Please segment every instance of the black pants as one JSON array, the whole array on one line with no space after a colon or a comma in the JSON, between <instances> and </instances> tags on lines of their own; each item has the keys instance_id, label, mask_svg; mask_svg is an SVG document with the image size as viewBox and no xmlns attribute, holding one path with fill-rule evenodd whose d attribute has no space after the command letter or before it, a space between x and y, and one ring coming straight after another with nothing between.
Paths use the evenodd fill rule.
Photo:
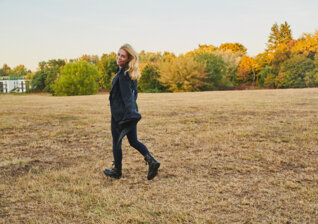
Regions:
<instances>
[{"instance_id":1,"label":"black pants","mask_svg":"<svg viewBox=\"0 0 318 224\"><path fill-rule=\"evenodd\" d=\"M120 147L116 148L118 149L115 148L117 143L119 139L120 134L120 130L119 126L112 117L111 120L111 129L113 141L113 154L115 162L115 165L121 165L122 163L122 150L121 143L123 142L120 142ZM146 146L142 143L138 141L137 136L137 126L135 125L132 129L127 135L128 140L130 145L136 149L144 156L149 152Z\"/></svg>"}]
</instances>

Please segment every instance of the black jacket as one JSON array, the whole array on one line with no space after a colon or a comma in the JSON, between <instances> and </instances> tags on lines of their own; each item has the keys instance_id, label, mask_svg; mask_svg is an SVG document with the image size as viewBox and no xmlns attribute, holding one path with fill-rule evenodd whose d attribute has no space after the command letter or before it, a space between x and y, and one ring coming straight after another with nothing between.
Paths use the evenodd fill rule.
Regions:
<instances>
[{"instance_id":1,"label":"black jacket","mask_svg":"<svg viewBox=\"0 0 318 224\"><path fill-rule=\"evenodd\" d=\"M112 82L112 86L109 97L111 113L113 118L119 125L122 128L129 126L131 124L137 123L141 119L141 115L138 112L138 107L136 102L138 94L137 89L137 81L130 78L128 72L125 73L126 68L121 68L113 79Z\"/></svg>"}]
</instances>

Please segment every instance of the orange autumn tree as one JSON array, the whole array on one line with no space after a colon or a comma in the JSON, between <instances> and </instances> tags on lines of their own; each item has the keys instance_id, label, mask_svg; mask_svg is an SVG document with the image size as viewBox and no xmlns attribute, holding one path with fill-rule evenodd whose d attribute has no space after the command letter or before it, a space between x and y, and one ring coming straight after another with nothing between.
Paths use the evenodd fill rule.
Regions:
<instances>
[{"instance_id":1,"label":"orange autumn tree","mask_svg":"<svg viewBox=\"0 0 318 224\"><path fill-rule=\"evenodd\" d=\"M259 69L260 66L258 64L255 60L255 59L248 56L243 56L240 64L238 68L238 70L237 79L242 82L248 83L249 82L255 82L256 80L256 74Z\"/></svg>"},{"instance_id":2,"label":"orange autumn tree","mask_svg":"<svg viewBox=\"0 0 318 224\"><path fill-rule=\"evenodd\" d=\"M222 51L230 50L233 54L238 53L242 53L240 54L245 55L247 51L247 47L246 49L242 44L238 43L224 43L220 45L218 49Z\"/></svg>"},{"instance_id":3,"label":"orange autumn tree","mask_svg":"<svg viewBox=\"0 0 318 224\"><path fill-rule=\"evenodd\" d=\"M296 44L293 47L291 51L292 51L292 54L303 54L307 57L313 59L318 56L318 31L316 31L314 35L308 34L304 34L304 36L298 40Z\"/></svg>"},{"instance_id":4,"label":"orange autumn tree","mask_svg":"<svg viewBox=\"0 0 318 224\"><path fill-rule=\"evenodd\" d=\"M281 23L279 27L277 23L276 23L271 27L271 31L267 45L267 51L273 52L282 44L286 44L293 39L292 37L292 33L290 27L290 25L285 21L282 25Z\"/></svg>"},{"instance_id":5,"label":"orange autumn tree","mask_svg":"<svg viewBox=\"0 0 318 224\"><path fill-rule=\"evenodd\" d=\"M215 53L215 52L217 49L218 48L212 45L199 45L199 47L198 48L193 50L194 51L190 51L185 54L187 56L193 56L203 54L208 54Z\"/></svg>"}]
</instances>

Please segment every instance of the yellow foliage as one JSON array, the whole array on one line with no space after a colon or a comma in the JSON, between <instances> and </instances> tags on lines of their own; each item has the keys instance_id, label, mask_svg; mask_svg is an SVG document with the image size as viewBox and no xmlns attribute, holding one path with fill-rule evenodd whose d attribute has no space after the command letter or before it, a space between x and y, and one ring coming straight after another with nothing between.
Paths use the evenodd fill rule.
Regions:
<instances>
[{"instance_id":1,"label":"yellow foliage","mask_svg":"<svg viewBox=\"0 0 318 224\"><path fill-rule=\"evenodd\" d=\"M165 58L162 60L166 61L170 61L176 58L176 56L172 53L168 52L164 52L163 57Z\"/></svg>"},{"instance_id":2,"label":"yellow foliage","mask_svg":"<svg viewBox=\"0 0 318 224\"><path fill-rule=\"evenodd\" d=\"M237 53L246 54L247 49L241 44L239 43L224 43L219 46L219 50L223 50L224 51L229 50L233 53Z\"/></svg>"},{"instance_id":3,"label":"yellow foliage","mask_svg":"<svg viewBox=\"0 0 318 224\"><path fill-rule=\"evenodd\" d=\"M304 37L298 41L297 42L293 47L291 51L292 51L293 54L303 54L308 57L314 57L318 55L318 31L316 31L314 35L308 34L304 34Z\"/></svg>"},{"instance_id":4,"label":"yellow foliage","mask_svg":"<svg viewBox=\"0 0 318 224\"><path fill-rule=\"evenodd\" d=\"M149 52L141 51L139 54L139 61L142 62L157 62L162 60L163 58L163 57L160 52L155 53L153 52Z\"/></svg>"},{"instance_id":5,"label":"yellow foliage","mask_svg":"<svg viewBox=\"0 0 318 224\"><path fill-rule=\"evenodd\" d=\"M265 51L264 53L260 53L254 57L254 59L258 65L262 68L259 69L266 67L265 66L270 64L269 60L270 60L269 56L271 52Z\"/></svg>"},{"instance_id":6,"label":"yellow foliage","mask_svg":"<svg viewBox=\"0 0 318 224\"><path fill-rule=\"evenodd\" d=\"M163 60L166 60L166 57L176 57L171 53L165 52L163 56L160 52L155 53L153 52L149 52L141 51L139 54L139 69L142 75L144 68L147 66L145 65L150 65L153 67L159 67L159 66Z\"/></svg>"},{"instance_id":7,"label":"yellow foliage","mask_svg":"<svg viewBox=\"0 0 318 224\"><path fill-rule=\"evenodd\" d=\"M290 53L291 53L290 48L288 45L288 44L283 43L279 45L278 46L273 53L272 51L269 53L271 57L270 59L270 63L273 64L279 64L289 59Z\"/></svg>"},{"instance_id":8,"label":"yellow foliage","mask_svg":"<svg viewBox=\"0 0 318 224\"><path fill-rule=\"evenodd\" d=\"M290 40L290 41L286 43L282 43L278 45L277 46L274 50L274 47L271 51L267 51L263 53L258 55L258 57L256 57L256 61L261 61L262 66L264 66L264 62L266 62L266 64L277 65L289 59L290 56L293 48L297 42L296 40Z\"/></svg>"},{"instance_id":9,"label":"yellow foliage","mask_svg":"<svg viewBox=\"0 0 318 224\"><path fill-rule=\"evenodd\" d=\"M25 78L26 81L31 81L35 75L35 72L28 72Z\"/></svg>"},{"instance_id":10,"label":"yellow foliage","mask_svg":"<svg viewBox=\"0 0 318 224\"><path fill-rule=\"evenodd\" d=\"M256 71L259 70L260 67L258 63L252 58L248 56L243 56L241 62L239 66L238 71L237 79L245 82L252 78L251 77L251 75L254 82L255 80L256 76Z\"/></svg>"},{"instance_id":11,"label":"yellow foliage","mask_svg":"<svg viewBox=\"0 0 318 224\"><path fill-rule=\"evenodd\" d=\"M218 48L212 45L199 45L199 48L197 49L192 50L194 51L190 51L185 54L185 56L194 56L198 54L210 54L216 51L217 49Z\"/></svg>"},{"instance_id":12,"label":"yellow foliage","mask_svg":"<svg viewBox=\"0 0 318 224\"><path fill-rule=\"evenodd\" d=\"M143 72L143 70L148 63L145 61L139 63L139 68L141 74Z\"/></svg>"},{"instance_id":13,"label":"yellow foliage","mask_svg":"<svg viewBox=\"0 0 318 224\"><path fill-rule=\"evenodd\" d=\"M159 80L164 86L168 87L170 91L176 92L193 91L199 90L200 86L201 87L207 84L202 80L207 77L205 70L206 66L197 62L191 57L187 57L182 55L176 58L175 58L170 61L166 61L161 64L160 69L160 76Z\"/></svg>"},{"instance_id":14,"label":"yellow foliage","mask_svg":"<svg viewBox=\"0 0 318 224\"><path fill-rule=\"evenodd\" d=\"M79 58L78 58L77 62L78 60L81 61L86 61L90 63L97 64L99 60L99 57L96 55L87 55L85 54L83 55Z\"/></svg>"}]
</instances>

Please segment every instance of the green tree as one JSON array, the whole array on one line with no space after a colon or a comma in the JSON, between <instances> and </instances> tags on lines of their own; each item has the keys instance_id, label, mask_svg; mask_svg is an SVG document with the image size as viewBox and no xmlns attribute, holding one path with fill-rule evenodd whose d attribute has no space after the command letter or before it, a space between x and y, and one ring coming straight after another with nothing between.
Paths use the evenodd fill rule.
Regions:
<instances>
[{"instance_id":1,"label":"green tree","mask_svg":"<svg viewBox=\"0 0 318 224\"><path fill-rule=\"evenodd\" d=\"M32 77L31 84L32 88L35 89L40 90L45 92L54 93L53 88L54 83L58 75L65 64L65 60L61 59L51 59L53 60L39 62L38 67L38 71L33 75L29 77Z\"/></svg>"},{"instance_id":2,"label":"green tree","mask_svg":"<svg viewBox=\"0 0 318 224\"><path fill-rule=\"evenodd\" d=\"M206 65L205 71L208 77L204 80L207 84L207 85L201 87L200 90L209 90L222 89L231 86L230 81L226 82L226 65L221 56L213 53L200 53L194 56L194 58L200 63L202 63Z\"/></svg>"},{"instance_id":3,"label":"green tree","mask_svg":"<svg viewBox=\"0 0 318 224\"><path fill-rule=\"evenodd\" d=\"M5 72L1 67L0 72L0 76L6 76Z\"/></svg>"},{"instance_id":4,"label":"green tree","mask_svg":"<svg viewBox=\"0 0 318 224\"><path fill-rule=\"evenodd\" d=\"M0 71L0 76L8 76L11 70L11 69L7 64L3 64L2 70L1 68Z\"/></svg>"},{"instance_id":5,"label":"green tree","mask_svg":"<svg viewBox=\"0 0 318 224\"><path fill-rule=\"evenodd\" d=\"M103 54L100 60L97 65L100 73L101 75L99 80L99 84L101 88L108 90L112 89L111 88L111 81L113 77L116 73L118 68L116 61L116 54L114 53L110 53L112 54Z\"/></svg>"},{"instance_id":6,"label":"green tree","mask_svg":"<svg viewBox=\"0 0 318 224\"><path fill-rule=\"evenodd\" d=\"M276 84L275 84L277 76L276 75L272 73L268 73L264 79L264 86L268 88L274 88Z\"/></svg>"},{"instance_id":7,"label":"green tree","mask_svg":"<svg viewBox=\"0 0 318 224\"><path fill-rule=\"evenodd\" d=\"M40 71L41 71L46 75L45 82L45 87L43 90L43 91L51 93L54 93L53 88L54 81L55 81L58 75L65 64L65 60L60 59L54 60L56 59L52 59L47 62L41 62L39 63Z\"/></svg>"},{"instance_id":8,"label":"green tree","mask_svg":"<svg viewBox=\"0 0 318 224\"><path fill-rule=\"evenodd\" d=\"M160 76L159 73L159 68L154 64L149 64L145 65L142 71L141 76L138 82L138 87L140 91L145 92L161 92L165 91L165 87L161 85L159 81L158 80Z\"/></svg>"},{"instance_id":9,"label":"green tree","mask_svg":"<svg viewBox=\"0 0 318 224\"><path fill-rule=\"evenodd\" d=\"M226 68L225 72L224 72L226 80L228 80L230 81L230 85L234 86L235 85L238 83L237 75L237 71L239 66L242 59L242 54L238 52L236 53L234 53L230 50L219 50L215 52L216 55L221 56L224 62L225 62Z\"/></svg>"},{"instance_id":10,"label":"green tree","mask_svg":"<svg viewBox=\"0 0 318 224\"><path fill-rule=\"evenodd\" d=\"M308 86L306 85L306 81L307 79L307 83L311 83L310 79L315 78L315 74L313 72L317 71L316 70L315 62L304 55L295 55L283 63L280 71L278 76L276 78L275 83L278 88L302 88Z\"/></svg>"},{"instance_id":11,"label":"green tree","mask_svg":"<svg viewBox=\"0 0 318 224\"><path fill-rule=\"evenodd\" d=\"M256 77L258 77L258 80L256 84L261 87L265 87L265 79L269 73L273 73L272 68L270 65L268 56L269 52L263 52L265 53L260 53L254 57L255 62L259 65L259 69L256 74ZM275 86L271 86L273 87L268 86L269 88L273 88Z\"/></svg>"},{"instance_id":12,"label":"green tree","mask_svg":"<svg viewBox=\"0 0 318 224\"><path fill-rule=\"evenodd\" d=\"M100 75L96 66L89 63L85 61L78 61L78 62L66 64L57 78L53 87L54 93L56 95L88 95L97 93L98 89L99 89L98 82Z\"/></svg>"},{"instance_id":13,"label":"green tree","mask_svg":"<svg viewBox=\"0 0 318 224\"><path fill-rule=\"evenodd\" d=\"M99 57L96 55L87 55L86 54L82 55L79 59L79 61L86 61L92 64L97 65L99 61Z\"/></svg>"},{"instance_id":14,"label":"green tree","mask_svg":"<svg viewBox=\"0 0 318 224\"><path fill-rule=\"evenodd\" d=\"M47 75L44 71L40 70L39 72L38 70L32 78L31 81L31 88L34 89L38 90L43 91L46 86L45 82Z\"/></svg>"},{"instance_id":15,"label":"green tree","mask_svg":"<svg viewBox=\"0 0 318 224\"><path fill-rule=\"evenodd\" d=\"M262 86L270 88L274 88L274 81L272 82L273 86L270 85L272 84L266 83L265 85L265 80L271 73L272 75L272 67L266 65L264 68L259 71L258 76L259 78L257 84L258 86ZM275 75L274 79L275 81L275 77L276 77ZM269 84L268 86L266 85Z\"/></svg>"},{"instance_id":16,"label":"green tree","mask_svg":"<svg viewBox=\"0 0 318 224\"><path fill-rule=\"evenodd\" d=\"M28 70L27 69L24 65L18 65L12 69L8 70L7 69L8 73L6 73L10 76L19 77L24 77L30 72L32 71Z\"/></svg>"}]
</instances>

